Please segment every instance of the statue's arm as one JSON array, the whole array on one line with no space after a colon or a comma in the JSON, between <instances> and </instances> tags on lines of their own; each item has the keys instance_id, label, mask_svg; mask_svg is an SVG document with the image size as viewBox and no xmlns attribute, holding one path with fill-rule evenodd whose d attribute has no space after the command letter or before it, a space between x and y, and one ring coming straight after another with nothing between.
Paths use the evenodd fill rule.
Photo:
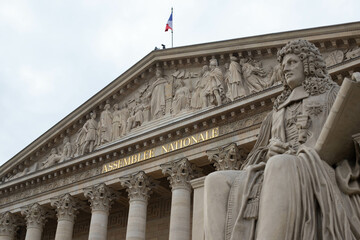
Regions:
<instances>
[{"instance_id":1,"label":"statue's arm","mask_svg":"<svg viewBox=\"0 0 360 240\"><path fill-rule=\"evenodd\" d=\"M270 112L265 118L260 128L258 138L252 150L249 154L247 158L241 168L243 169L250 165L258 164L258 163L267 161L266 160L266 155L268 151L268 147L269 141L271 137L272 117L272 112Z\"/></svg>"}]
</instances>

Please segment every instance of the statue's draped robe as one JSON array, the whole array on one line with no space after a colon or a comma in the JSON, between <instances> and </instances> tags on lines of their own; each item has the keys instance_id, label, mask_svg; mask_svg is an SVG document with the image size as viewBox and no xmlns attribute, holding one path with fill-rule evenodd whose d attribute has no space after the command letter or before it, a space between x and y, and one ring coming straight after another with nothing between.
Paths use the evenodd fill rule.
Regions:
<instances>
[{"instance_id":1,"label":"statue's draped robe","mask_svg":"<svg viewBox=\"0 0 360 240\"><path fill-rule=\"evenodd\" d=\"M246 94L244 83L244 81L241 75L241 68L240 64L232 60L229 66L229 75L227 79L227 97L232 101L241 97L245 96Z\"/></svg>"},{"instance_id":2,"label":"statue's draped robe","mask_svg":"<svg viewBox=\"0 0 360 240\"><path fill-rule=\"evenodd\" d=\"M163 111L165 108L165 88L166 80L163 78L158 78L153 84L151 94L151 99L150 103L151 109L151 113L153 118L157 118L163 115Z\"/></svg>"},{"instance_id":3,"label":"statue's draped robe","mask_svg":"<svg viewBox=\"0 0 360 240\"><path fill-rule=\"evenodd\" d=\"M284 179L289 198L279 201L287 201L288 207L286 223L279 231L285 231L286 239L299 239L303 240L316 239L336 240L340 239L351 240L360 239L360 216L359 159L344 160L335 168L329 165L319 157L313 148L332 105L335 99L338 88L333 86L323 94L309 96L305 91L293 92L286 102L280 105L277 111L271 112L264 121L261 127L259 137L253 151L249 154L244 170L240 172L232 184L228 200L225 235L225 239L237 240L242 239L256 239L257 229L262 220L259 214L259 204L264 194L273 194L272 198L279 191L284 191L284 189L268 189L266 176L270 177L277 173L276 168L266 167L265 158L268 149L269 139L274 138L296 145L297 136L292 136L292 115L296 111L309 116L310 121L306 142L300 146L292 146L298 151L296 153L277 155L286 169L287 175ZM265 227L271 228L278 227L274 218L274 225ZM262 207L272 208L270 204Z\"/></svg>"},{"instance_id":4,"label":"statue's draped robe","mask_svg":"<svg viewBox=\"0 0 360 240\"><path fill-rule=\"evenodd\" d=\"M109 110L105 110L101 113L100 120L100 133L101 141L102 143L109 142L113 139L111 139L112 129L112 118L113 118L112 114Z\"/></svg>"},{"instance_id":5,"label":"statue's draped robe","mask_svg":"<svg viewBox=\"0 0 360 240\"><path fill-rule=\"evenodd\" d=\"M202 94L208 97L208 102L206 106L213 105L215 105L214 101L216 100L214 91L218 91L218 92L220 96L225 93L224 92L222 83L223 81L223 74L221 70L217 67L216 68L209 72L209 75L207 79L209 81L207 81Z\"/></svg>"}]
</instances>

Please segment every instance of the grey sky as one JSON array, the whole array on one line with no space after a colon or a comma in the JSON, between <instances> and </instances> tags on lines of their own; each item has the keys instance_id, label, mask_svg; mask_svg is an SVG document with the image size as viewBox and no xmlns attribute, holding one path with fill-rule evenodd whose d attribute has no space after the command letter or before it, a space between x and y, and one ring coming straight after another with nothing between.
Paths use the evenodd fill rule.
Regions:
<instances>
[{"instance_id":1,"label":"grey sky","mask_svg":"<svg viewBox=\"0 0 360 240\"><path fill-rule=\"evenodd\" d=\"M264 0L232 0L227 1L183 0L179 1L141 0L125 1L117 0L0 0L0 150L0 166L12 157L118 76L151 51L162 44L171 45L171 34L163 32L172 7L174 7L174 46L180 46L292 30L359 21L360 0L320 0L316 1Z\"/></svg>"}]
</instances>

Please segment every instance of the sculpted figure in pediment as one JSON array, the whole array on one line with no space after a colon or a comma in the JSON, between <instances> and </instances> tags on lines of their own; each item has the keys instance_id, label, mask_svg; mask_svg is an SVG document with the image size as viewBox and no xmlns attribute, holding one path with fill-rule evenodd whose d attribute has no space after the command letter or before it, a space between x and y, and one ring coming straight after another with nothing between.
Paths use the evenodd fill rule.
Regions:
<instances>
[{"instance_id":1,"label":"sculpted figure in pediment","mask_svg":"<svg viewBox=\"0 0 360 240\"><path fill-rule=\"evenodd\" d=\"M112 124L113 118L112 114L110 110L110 104L105 104L104 109L101 113L100 117L99 128L100 144L103 144L111 141L112 131Z\"/></svg>"},{"instance_id":2,"label":"sculpted figure in pediment","mask_svg":"<svg viewBox=\"0 0 360 240\"><path fill-rule=\"evenodd\" d=\"M345 95L337 97L339 86L331 78L327 71L325 62L315 45L305 40L295 40L286 44L278 53L278 60L282 67L284 91L275 100L273 109L263 121L256 144L239 171L219 171L209 174L205 180L205 215L205 240L235 240L239 239L256 240L274 240L295 239L300 240L317 239L336 240L340 239L349 240L360 239L360 180L359 169L360 153L358 140L353 150L357 157L336 160L335 164L329 163L326 159L322 159L315 148L322 129L335 101L337 108ZM360 74L352 75L360 83ZM330 113L335 114L342 112L337 109ZM332 117L330 123L338 124ZM356 99L351 99L356 103Z\"/></svg>"},{"instance_id":3,"label":"sculpted figure in pediment","mask_svg":"<svg viewBox=\"0 0 360 240\"><path fill-rule=\"evenodd\" d=\"M214 105L218 106L222 104L222 96L220 95L224 94L223 83L224 78L223 74L221 70L218 66L218 63L216 59L211 59L210 62L209 67L209 71L206 76L202 78L202 84L204 84L204 86L200 94L202 101L202 107L206 107Z\"/></svg>"},{"instance_id":4,"label":"sculpted figure in pediment","mask_svg":"<svg viewBox=\"0 0 360 240\"><path fill-rule=\"evenodd\" d=\"M172 113L175 115L185 110L189 109L189 108L191 97L189 88L186 87L184 82L182 79L175 81L175 87L176 89L172 104Z\"/></svg>"},{"instance_id":5,"label":"sculpted figure in pediment","mask_svg":"<svg viewBox=\"0 0 360 240\"><path fill-rule=\"evenodd\" d=\"M262 90L267 86L266 79L267 74L266 73L261 66L255 62L251 59L246 59L242 58L240 61L240 65L242 66L242 71L245 82L250 94L258 92Z\"/></svg>"},{"instance_id":6,"label":"sculpted figure in pediment","mask_svg":"<svg viewBox=\"0 0 360 240\"><path fill-rule=\"evenodd\" d=\"M127 132L128 132L132 129L142 125L142 124L144 120L143 112L144 108L141 102L141 100L140 98L136 98L135 103L135 105L131 111L131 114L129 118L128 117L127 126L128 127Z\"/></svg>"},{"instance_id":7,"label":"sculpted figure in pediment","mask_svg":"<svg viewBox=\"0 0 360 240\"><path fill-rule=\"evenodd\" d=\"M90 116L90 117L79 131L76 141L75 140L77 149L76 154L77 156L82 155L88 150L88 152L92 152L97 144L98 144L99 139L98 132L98 123L96 120L96 113L91 111Z\"/></svg>"},{"instance_id":8,"label":"sculpted figure in pediment","mask_svg":"<svg viewBox=\"0 0 360 240\"><path fill-rule=\"evenodd\" d=\"M126 103L124 103L120 111L120 115L121 129L121 136L123 136L127 134L127 122L130 115L130 112L128 108L128 104Z\"/></svg>"},{"instance_id":9,"label":"sculpted figure in pediment","mask_svg":"<svg viewBox=\"0 0 360 240\"><path fill-rule=\"evenodd\" d=\"M42 168L46 168L51 166L59 162L62 158L63 157L59 154L58 154L56 149L52 147L50 155L47 158L42 164Z\"/></svg>"},{"instance_id":10,"label":"sculpted figure in pediment","mask_svg":"<svg viewBox=\"0 0 360 240\"><path fill-rule=\"evenodd\" d=\"M156 119L161 117L165 115L165 111L166 105L165 100L165 85L167 84L167 80L163 77L163 73L162 71L159 67L156 71L156 79L154 83L151 86L148 94L147 97L150 98L150 107L152 119Z\"/></svg>"},{"instance_id":11,"label":"sculpted figure in pediment","mask_svg":"<svg viewBox=\"0 0 360 240\"><path fill-rule=\"evenodd\" d=\"M62 152L60 161L59 162L67 161L68 160L72 158L73 156L73 147L70 141L69 137L66 136L63 141L63 145L64 144Z\"/></svg>"},{"instance_id":12,"label":"sculpted figure in pediment","mask_svg":"<svg viewBox=\"0 0 360 240\"><path fill-rule=\"evenodd\" d=\"M238 99L247 95L245 87L246 87L245 84L244 80L242 76L242 72L240 64L239 65L238 60L235 56L231 56L230 59L231 60L230 64L227 63L225 67L227 70L225 74L225 82L227 89L226 96L232 101Z\"/></svg>"},{"instance_id":13,"label":"sculpted figure in pediment","mask_svg":"<svg viewBox=\"0 0 360 240\"><path fill-rule=\"evenodd\" d=\"M112 124L112 131L111 140L115 140L119 138L121 135L121 112L118 104L114 104L113 109L114 110L112 114L113 115Z\"/></svg>"},{"instance_id":14,"label":"sculpted figure in pediment","mask_svg":"<svg viewBox=\"0 0 360 240\"><path fill-rule=\"evenodd\" d=\"M206 98L202 98L202 95L201 95L205 88L207 81L210 81L208 80L209 72L210 70L208 65L204 65L201 70L199 79L196 84L195 89L193 92L190 105L192 109L196 109L194 110L200 109L207 104L205 102Z\"/></svg>"}]
</instances>

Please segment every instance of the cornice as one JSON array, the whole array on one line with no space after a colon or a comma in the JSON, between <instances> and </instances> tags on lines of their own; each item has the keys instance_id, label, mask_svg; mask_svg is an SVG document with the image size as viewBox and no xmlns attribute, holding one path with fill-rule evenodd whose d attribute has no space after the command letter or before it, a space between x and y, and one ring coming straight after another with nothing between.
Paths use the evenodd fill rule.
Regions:
<instances>
[{"instance_id":1,"label":"cornice","mask_svg":"<svg viewBox=\"0 0 360 240\"><path fill-rule=\"evenodd\" d=\"M291 39L301 38L305 38L315 43L321 49L331 48L339 44L337 40L343 40L342 44L350 44L349 41L355 41L355 44L360 44L360 22L349 23L331 26L268 34L216 42L200 44L169 49L153 51L148 54L143 58L84 103L43 134L3 165L0 168L1 177L15 168L20 168L25 161L30 161L31 156L40 151L45 151L58 142L68 132L75 129L81 124L85 122L86 116L91 111L103 105L108 99L122 97L135 86L139 85L143 80L147 74L153 74L155 67L160 66L166 68L172 68L178 65L195 64L200 64L201 61L209 59L215 55L223 58L234 53L251 57L268 56L274 57L278 48L282 46ZM80 158L91 158L92 154Z\"/></svg>"}]
</instances>

